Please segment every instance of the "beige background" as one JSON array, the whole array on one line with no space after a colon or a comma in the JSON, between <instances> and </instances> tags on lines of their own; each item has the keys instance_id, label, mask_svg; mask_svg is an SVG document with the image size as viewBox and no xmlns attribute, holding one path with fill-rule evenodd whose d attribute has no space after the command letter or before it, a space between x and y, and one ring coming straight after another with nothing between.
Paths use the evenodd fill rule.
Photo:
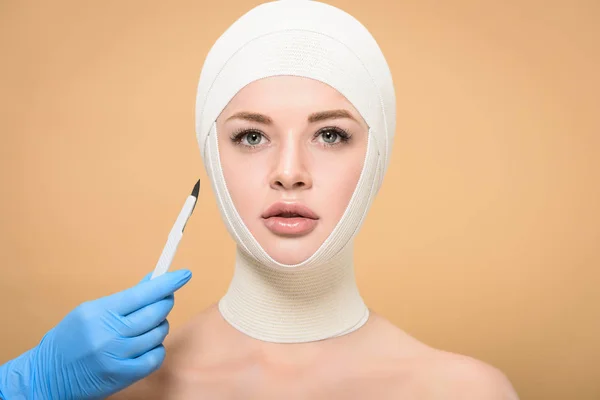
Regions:
<instances>
[{"instance_id":1,"label":"beige background","mask_svg":"<svg viewBox=\"0 0 600 400\"><path fill-rule=\"evenodd\" d=\"M505 371L523 399L600 399L600 253L600 164L597 159L600 143L600 25L600 4L596 1L443 1L330 0L360 19L377 38L393 70L398 98L398 127L391 165L383 187L357 240L357 274L360 288L370 306L419 339L435 347L479 358ZM153 269L180 207L199 177L205 184L172 268L191 268L196 276L178 295L170 320L174 329L222 295L232 274L233 245L221 221L204 171L194 133L195 90L203 60L211 44L232 22L260 1L67 1L57 2L0 0L0 136L0 255L0 310L2 317L0 363L35 345L42 335L79 303L127 288Z\"/></svg>"}]
</instances>

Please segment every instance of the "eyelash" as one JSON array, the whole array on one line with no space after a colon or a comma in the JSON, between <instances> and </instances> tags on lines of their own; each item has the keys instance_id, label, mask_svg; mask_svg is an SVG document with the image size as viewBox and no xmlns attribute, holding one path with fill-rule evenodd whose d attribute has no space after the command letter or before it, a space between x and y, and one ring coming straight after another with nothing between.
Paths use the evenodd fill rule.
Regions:
<instances>
[{"instance_id":1,"label":"eyelash","mask_svg":"<svg viewBox=\"0 0 600 400\"><path fill-rule=\"evenodd\" d=\"M333 147L350 141L352 135L344 129L337 127L325 127L317 131L313 137L316 138L326 132L332 132L338 135L340 142L331 143L323 142L322 144L327 147ZM245 136L249 134L254 133L258 134L264 137L266 137L260 130L254 129L243 128L239 128L233 132L230 137L232 142L237 145L244 146L249 148L253 148L259 145L250 145L242 144L242 141Z\"/></svg>"}]
</instances>

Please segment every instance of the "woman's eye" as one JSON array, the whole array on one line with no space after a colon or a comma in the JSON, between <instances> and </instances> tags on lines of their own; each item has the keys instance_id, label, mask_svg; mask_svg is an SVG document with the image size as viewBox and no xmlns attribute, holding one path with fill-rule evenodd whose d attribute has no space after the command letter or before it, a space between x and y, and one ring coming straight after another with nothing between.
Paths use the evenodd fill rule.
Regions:
<instances>
[{"instance_id":1,"label":"woman's eye","mask_svg":"<svg viewBox=\"0 0 600 400\"><path fill-rule=\"evenodd\" d=\"M232 138L233 141L239 144L252 147L252 146L256 146L260 144L264 136L260 132L250 131L245 131L247 132L242 132L235 135Z\"/></svg>"},{"instance_id":2,"label":"woman's eye","mask_svg":"<svg viewBox=\"0 0 600 400\"><path fill-rule=\"evenodd\" d=\"M329 144L335 143L339 136L337 132L331 130L327 130L327 131L322 132L321 135L324 141Z\"/></svg>"},{"instance_id":3,"label":"woman's eye","mask_svg":"<svg viewBox=\"0 0 600 400\"><path fill-rule=\"evenodd\" d=\"M253 146L258 145L261 141L262 135L256 132L250 132L245 135L245 137L249 145Z\"/></svg>"},{"instance_id":4,"label":"woman's eye","mask_svg":"<svg viewBox=\"0 0 600 400\"><path fill-rule=\"evenodd\" d=\"M315 136L317 138L322 138L323 144L327 146L332 146L339 145L346 142L350 141L350 135L345 131L341 129L337 128L326 128L319 131Z\"/></svg>"}]
</instances>

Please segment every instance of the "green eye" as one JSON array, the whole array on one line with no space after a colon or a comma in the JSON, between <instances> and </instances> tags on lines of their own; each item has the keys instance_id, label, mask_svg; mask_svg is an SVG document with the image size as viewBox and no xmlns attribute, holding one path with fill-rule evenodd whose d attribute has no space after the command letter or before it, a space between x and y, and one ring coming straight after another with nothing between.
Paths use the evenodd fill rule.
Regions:
<instances>
[{"instance_id":1,"label":"green eye","mask_svg":"<svg viewBox=\"0 0 600 400\"><path fill-rule=\"evenodd\" d=\"M253 146L258 145L261 141L262 135L256 132L250 132L245 135L248 144Z\"/></svg>"},{"instance_id":2,"label":"green eye","mask_svg":"<svg viewBox=\"0 0 600 400\"><path fill-rule=\"evenodd\" d=\"M255 148L259 146L259 145L263 145L264 139L268 142L268 138L261 132L257 130L251 129L242 129L244 130L234 132L230 138L233 143L237 145L243 146L246 148Z\"/></svg>"},{"instance_id":3,"label":"green eye","mask_svg":"<svg viewBox=\"0 0 600 400\"><path fill-rule=\"evenodd\" d=\"M325 142L328 143L335 143L338 137L338 135L335 131L329 130L322 132L322 137Z\"/></svg>"}]
</instances>

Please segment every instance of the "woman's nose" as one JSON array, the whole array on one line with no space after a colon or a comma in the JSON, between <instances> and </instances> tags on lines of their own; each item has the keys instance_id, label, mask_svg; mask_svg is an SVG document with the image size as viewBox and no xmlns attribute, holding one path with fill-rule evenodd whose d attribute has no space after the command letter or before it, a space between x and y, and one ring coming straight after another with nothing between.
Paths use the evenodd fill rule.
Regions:
<instances>
[{"instance_id":1,"label":"woman's nose","mask_svg":"<svg viewBox=\"0 0 600 400\"><path fill-rule=\"evenodd\" d=\"M306 149L299 143L295 143L290 140L282 145L277 151L273 170L270 179L270 187L277 190L304 190L312 187L312 178L306 164L308 154Z\"/></svg>"}]
</instances>

